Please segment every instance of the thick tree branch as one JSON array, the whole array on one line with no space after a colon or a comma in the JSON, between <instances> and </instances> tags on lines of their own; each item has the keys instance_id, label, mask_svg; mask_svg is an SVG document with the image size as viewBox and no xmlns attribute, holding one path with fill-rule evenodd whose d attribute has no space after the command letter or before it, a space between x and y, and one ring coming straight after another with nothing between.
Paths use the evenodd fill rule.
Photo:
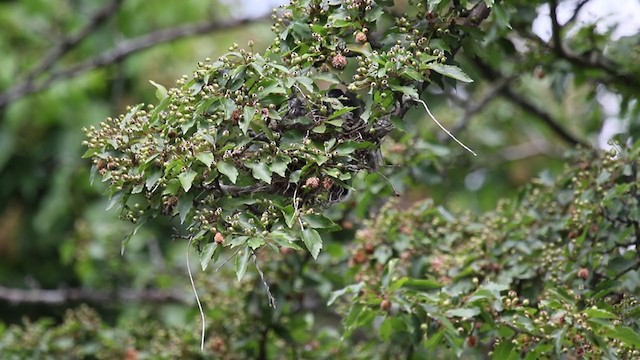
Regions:
<instances>
[{"instance_id":1,"label":"thick tree branch","mask_svg":"<svg viewBox=\"0 0 640 360\"><path fill-rule=\"evenodd\" d=\"M14 86L0 95L0 108L16 100L28 95L42 91L56 82L71 79L89 71L115 63L133 54L159 44L165 43L192 36L205 34L216 30L236 28L265 18L241 18L223 21L213 20L200 23L177 26L172 28L158 30L142 36L118 43L115 47L83 62L68 67L68 68L50 73L47 78L37 83L32 80L27 80Z\"/></svg>"},{"instance_id":2,"label":"thick tree branch","mask_svg":"<svg viewBox=\"0 0 640 360\"><path fill-rule=\"evenodd\" d=\"M80 289L76 288L47 290L39 289L25 289L9 288L0 286L0 299L15 304L47 304L52 305L63 304L71 302L87 302L99 304L108 304L114 302L142 302L167 303L171 302L186 303L190 303L191 300L184 291L171 290L167 291L152 289L141 290L127 289L119 289L111 292L92 289Z\"/></svg>"},{"instance_id":3,"label":"thick tree branch","mask_svg":"<svg viewBox=\"0 0 640 360\"><path fill-rule=\"evenodd\" d=\"M502 88L501 91L502 96L527 112L535 116L541 120L562 139L569 144L573 146L580 145L587 148L591 147L588 143L580 139L572 134L561 125L555 118L545 111L541 109L513 90L511 86L507 85ZM476 58L475 61L478 67L487 79L494 81L500 81L500 79L504 79L506 76L498 72L478 58Z\"/></svg>"}]
</instances>

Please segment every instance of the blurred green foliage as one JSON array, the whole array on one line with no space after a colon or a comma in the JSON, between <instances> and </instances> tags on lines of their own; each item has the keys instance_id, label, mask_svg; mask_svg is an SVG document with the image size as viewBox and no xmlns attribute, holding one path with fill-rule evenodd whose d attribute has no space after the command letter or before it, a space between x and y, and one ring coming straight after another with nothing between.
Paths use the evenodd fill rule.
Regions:
<instances>
[{"instance_id":1,"label":"blurred green foliage","mask_svg":"<svg viewBox=\"0 0 640 360\"><path fill-rule=\"evenodd\" d=\"M324 212L343 229L323 236L323 249L316 261L305 251L260 252L246 263L247 274L237 283L233 261L215 271L228 257L222 256L203 273L194 251L190 263L207 321L204 353L199 350L201 323L186 271L187 240L175 236L180 221L163 219L147 222L129 242L124 256L120 256L121 240L134 229L108 210L101 182L90 183L90 162L82 159L82 129L125 111L130 104L155 102L155 82L169 87L177 77L193 72L193 63L222 55L234 43L255 42L255 53L261 53L274 40L265 21L159 45L73 77L57 79L43 90L0 106L0 285L0 353L7 358L280 358L422 358L427 351L431 356L476 358L545 357L636 358L640 347L637 318L638 258L637 149L637 125L638 63L633 61L638 45L633 36L616 40L576 21L557 30L563 48L540 39L530 30L541 4L555 5L555 1L492 1L491 16L467 37L454 61L476 81L462 86L446 80L429 87L422 97L437 117L480 156L474 158L441 134L420 108L411 109L381 146L385 163L376 174L355 174L349 198ZM23 1L0 1L0 93L11 92L61 39L80 30L108 1ZM62 57L33 78L37 82L156 29L215 19L226 22L241 11L211 1L193 0L187 2L123 0L113 16ZM6 288L61 290L68 288L109 295L108 300L90 301L87 296L52 304L8 299ZM579 142L597 145L606 117L617 117L622 129L615 155L590 150L561 155ZM176 292L185 295L162 300L126 300L116 295L122 290ZM447 13L451 6L473 7L476 1L422 1L435 12ZM616 114L605 113L601 101L604 92L621 103ZM378 1L398 16L409 8L406 1ZM271 309L258 265L277 303ZM353 23L336 34L352 34ZM396 190L401 196L396 202L387 202ZM298 0L296 6L306 7L312 0Z\"/></svg>"}]
</instances>

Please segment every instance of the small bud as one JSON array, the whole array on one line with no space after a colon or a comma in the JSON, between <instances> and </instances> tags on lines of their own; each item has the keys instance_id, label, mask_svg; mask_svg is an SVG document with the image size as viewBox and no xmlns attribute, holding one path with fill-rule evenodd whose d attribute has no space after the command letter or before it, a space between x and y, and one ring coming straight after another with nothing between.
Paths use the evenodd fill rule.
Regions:
<instances>
[{"instance_id":1,"label":"small bud","mask_svg":"<svg viewBox=\"0 0 640 360\"><path fill-rule=\"evenodd\" d=\"M355 36L355 40L360 43L364 43L368 41L367 36L364 32L358 32Z\"/></svg>"}]
</instances>

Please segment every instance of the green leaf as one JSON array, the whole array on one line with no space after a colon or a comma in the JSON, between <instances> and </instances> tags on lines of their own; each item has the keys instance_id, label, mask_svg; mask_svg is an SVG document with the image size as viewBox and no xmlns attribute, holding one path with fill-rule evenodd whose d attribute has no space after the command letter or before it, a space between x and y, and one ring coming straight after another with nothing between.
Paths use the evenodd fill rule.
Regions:
<instances>
[{"instance_id":1,"label":"green leaf","mask_svg":"<svg viewBox=\"0 0 640 360\"><path fill-rule=\"evenodd\" d=\"M193 181L197 175L197 172L193 171L194 170L189 170L189 171L182 173L178 176L180 183L185 192L188 192L192 186Z\"/></svg>"},{"instance_id":2,"label":"green leaf","mask_svg":"<svg viewBox=\"0 0 640 360\"><path fill-rule=\"evenodd\" d=\"M351 285L348 286L342 289L338 290L332 292L327 303L327 306L331 306L336 300L346 294L352 294L356 296L364 286L364 282L359 282L359 283Z\"/></svg>"},{"instance_id":3,"label":"green leaf","mask_svg":"<svg viewBox=\"0 0 640 360\"><path fill-rule=\"evenodd\" d=\"M163 175L163 173L161 169L155 168L150 171L150 172L147 176L145 183L147 190L151 191L155 186Z\"/></svg>"},{"instance_id":4,"label":"green leaf","mask_svg":"<svg viewBox=\"0 0 640 360\"><path fill-rule=\"evenodd\" d=\"M640 350L640 335L631 328L627 326L621 326L611 330L607 331L606 336L619 340L629 346Z\"/></svg>"},{"instance_id":5,"label":"green leaf","mask_svg":"<svg viewBox=\"0 0 640 360\"><path fill-rule=\"evenodd\" d=\"M402 283L402 288L406 288L419 291L428 291L442 288L444 286L436 281L431 279L412 279L410 278Z\"/></svg>"},{"instance_id":6,"label":"green leaf","mask_svg":"<svg viewBox=\"0 0 640 360\"><path fill-rule=\"evenodd\" d=\"M518 351L514 351L514 344L510 341L504 341L496 347L493 353L492 360L515 360L520 358Z\"/></svg>"},{"instance_id":7,"label":"green leaf","mask_svg":"<svg viewBox=\"0 0 640 360\"><path fill-rule=\"evenodd\" d=\"M214 155L210 152L200 152L202 153L197 153L195 156L198 160L205 164L208 168L210 168L214 160Z\"/></svg>"},{"instance_id":8,"label":"green leaf","mask_svg":"<svg viewBox=\"0 0 640 360\"><path fill-rule=\"evenodd\" d=\"M244 108L243 115L243 121L240 122L240 128L242 132L246 135L251 122L257 110L253 107L249 106L245 106Z\"/></svg>"},{"instance_id":9,"label":"green leaf","mask_svg":"<svg viewBox=\"0 0 640 360\"><path fill-rule=\"evenodd\" d=\"M212 242L210 243L209 243L204 246L200 255L200 263L202 268L202 272L206 270L209 264L218 245L216 242Z\"/></svg>"},{"instance_id":10,"label":"green leaf","mask_svg":"<svg viewBox=\"0 0 640 360\"><path fill-rule=\"evenodd\" d=\"M446 311L446 316L450 317L471 318L479 314L480 314L480 310L477 308L457 308L459 309L454 309Z\"/></svg>"},{"instance_id":11,"label":"green leaf","mask_svg":"<svg viewBox=\"0 0 640 360\"><path fill-rule=\"evenodd\" d=\"M338 225L334 223L334 222L325 216L321 215L309 214L311 215L304 215L300 218L311 228L317 229L334 228Z\"/></svg>"},{"instance_id":12,"label":"green leaf","mask_svg":"<svg viewBox=\"0 0 640 360\"><path fill-rule=\"evenodd\" d=\"M139 219L137 223L132 232L123 239L121 243L121 256L125 254L124 253L126 246L131 239L139 230L146 222L148 220L148 216L143 216L143 217Z\"/></svg>"},{"instance_id":13,"label":"green leaf","mask_svg":"<svg viewBox=\"0 0 640 360\"><path fill-rule=\"evenodd\" d=\"M152 85L156 87L156 90L155 94L158 100L162 100L168 96L167 89L162 85L155 82L151 80L149 80L149 81Z\"/></svg>"},{"instance_id":14,"label":"green leaf","mask_svg":"<svg viewBox=\"0 0 640 360\"><path fill-rule=\"evenodd\" d=\"M419 98L419 95L415 87L411 86L404 86L392 84L389 84L389 86L392 90L400 92L410 97L410 98L415 99Z\"/></svg>"},{"instance_id":15,"label":"green leaf","mask_svg":"<svg viewBox=\"0 0 640 360\"><path fill-rule=\"evenodd\" d=\"M288 167L286 162L278 159L269 165L269 169L273 172L277 174L282 177L285 177Z\"/></svg>"},{"instance_id":16,"label":"green leaf","mask_svg":"<svg viewBox=\"0 0 640 360\"><path fill-rule=\"evenodd\" d=\"M243 277L246 272L247 268L248 261L251 253L248 246L245 246L236 256L234 261L235 263L236 277L239 282Z\"/></svg>"},{"instance_id":17,"label":"green leaf","mask_svg":"<svg viewBox=\"0 0 640 360\"><path fill-rule=\"evenodd\" d=\"M272 177L272 173L270 169L266 164L261 162L262 163L249 163L244 165L252 170L252 176L256 179L263 181L269 184L271 184Z\"/></svg>"},{"instance_id":18,"label":"green leaf","mask_svg":"<svg viewBox=\"0 0 640 360\"><path fill-rule=\"evenodd\" d=\"M285 222L289 228L293 227L295 221L295 217L296 213L294 208L292 204L282 208L281 210L284 216Z\"/></svg>"},{"instance_id":19,"label":"green leaf","mask_svg":"<svg viewBox=\"0 0 640 360\"><path fill-rule=\"evenodd\" d=\"M247 240L247 242L248 246L252 249L255 250L265 244L265 242L263 238L257 237L252 237Z\"/></svg>"},{"instance_id":20,"label":"green leaf","mask_svg":"<svg viewBox=\"0 0 640 360\"><path fill-rule=\"evenodd\" d=\"M188 194L184 194L179 197L179 200L177 206L178 211L180 220L180 223L183 224L193 206L193 195Z\"/></svg>"},{"instance_id":21,"label":"green leaf","mask_svg":"<svg viewBox=\"0 0 640 360\"><path fill-rule=\"evenodd\" d=\"M234 184L235 184L238 176L238 171L235 166L232 165L225 161L219 161L217 164L217 168L219 172L223 174Z\"/></svg>"},{"instance_id":22,"label":"green leaf","mask_svg":"<svg viewBox=\"0 0 640 360\"><path fill-rule=\"evenodd\" d=\"M467 83L473 82L473 80L465 73L460 69L456 66L437 63L434 62L426 64L426 67L436 72L448 77Z\"/></svg>"},{"instance_id":23,"label":"green leaf","mask_svg":"<svg viewBox=\"0 0 640 360\"><path fill-rule=\"evenodd\" d=\"M382 323L379 328L379 334L383 341L387 341L390 339L391 335L395 334L400 333L406 330L406 325L404 320L399 318L393 317L387 317Z\"/></svg>"},{"instance_id":24,"label":"green leaf","mask_svg":"<svg viewBox=\"0 0 640 360\"><path fill-rule=\"evenodd\" d=\"M618 317L614 314L608 311L601 309L593 308L589 308L584 311L585 314L591 319L610 319Z\"/></svg>"},{"instance_id":25,"label":"green leaf","mask_svg":"<svg viewBox=\"0 0 640 360\"><path fill-rule=\"evenodd\" d=\"M327 120L331 120L336 118L353 110L357 109L357 107L345 107L332 113L327 119Z\"/></svg>"},{"instance_id":26,"label":"green leaf","mask_svg":"<svg viewBox=\"0 0 640 360\"><path fill-rule=\"evenodd\" d=\"M322 240L318 232L314 229L305 229L302 233L302 240L314 259L316 259L322 247Z\"/></svg>"},{"instance_id":27,"label":"green leaf","mask_svg":"<svg viewBox=\"0 0 640 360\"><path fill-rule=\"evenodd\" d=\"M296 250L301 250L302 248L295 243L297 239L292 235L288 232L281 229L277 229L279 230L272 231L270 235L273 240L279 245L283 247L290 248Z\"/></svg>"}]
</instances>

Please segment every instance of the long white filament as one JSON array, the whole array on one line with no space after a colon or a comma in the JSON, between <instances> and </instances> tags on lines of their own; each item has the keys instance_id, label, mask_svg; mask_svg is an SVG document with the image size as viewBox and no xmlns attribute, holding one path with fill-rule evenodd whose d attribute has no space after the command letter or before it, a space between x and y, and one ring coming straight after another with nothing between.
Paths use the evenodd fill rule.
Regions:
<instances>
[{"instance_id":1,"label":"long white filament","mask_svg":"<svg viewBox=\"0 0 640 360\"><path fill-rule=\"evenodd\" d=\"M188 245L186 256L186 260L188 273L191 284L200 313L202 322L201 345L201 351L205 350L204 349L205 336L206 326L206 321L202 306L198 295L190 268L190 261L189 255L191 247L192 239L190 239Z\"/></svg>"},{"instance_id":2,"label":"long white filament","mask_svg":"<svg viewBox=\"0 0 640 360\"><path fill-rule=\"evenodd\" d=\"M413 100L422 104L425 109L427 113L434 122L449 136L461 146L469 152L475 156L477 156L477 154L463 143L459 140L440 123L433 115L424 101L420 99L413 99Z\"/></svg>"}]
</instances>

